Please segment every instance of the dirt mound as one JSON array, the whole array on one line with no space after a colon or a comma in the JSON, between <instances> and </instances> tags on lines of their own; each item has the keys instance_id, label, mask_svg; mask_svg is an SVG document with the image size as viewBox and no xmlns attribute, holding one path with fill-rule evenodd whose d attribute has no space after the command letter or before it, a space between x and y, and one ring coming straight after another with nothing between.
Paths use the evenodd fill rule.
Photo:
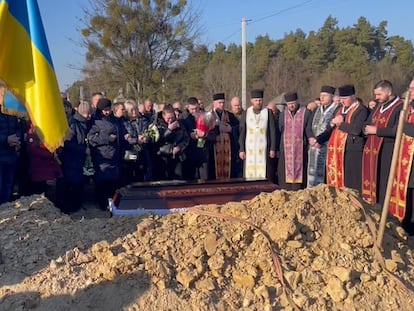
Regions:
<instances>
[{"instance_id":1,"label":"dirt mound","mask_svg":"<svg viewBox=\"0 0 414 311\"><path fill-rule=\"evenodd\" d=\"M167 216L121 217L74 220L62 214L44 197L32 196L0 207L0 310L267 310L336 310L412 310L412 290L414 283L412 243L395 221L389 220L384 239L383 259L374 245L373 223L379 223L379 212L368 206L362 207L351 191L339 191L322 185L311 189L296 192L276 191L270 194L262 194L250 201L219 206L212 205L202 206L184 214L172 214Z\"/></svg>"}]
</instances>

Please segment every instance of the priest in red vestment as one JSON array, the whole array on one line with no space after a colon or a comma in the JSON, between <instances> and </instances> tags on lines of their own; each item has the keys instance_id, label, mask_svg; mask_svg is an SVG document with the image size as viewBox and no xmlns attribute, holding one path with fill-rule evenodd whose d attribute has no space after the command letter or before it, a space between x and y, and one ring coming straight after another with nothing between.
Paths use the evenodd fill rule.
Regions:
<instances>
[{"instance_id":1,"label":"priest in red vestment","mask_svg":"<svg viewBox=\"0 0 414 311\"><path fill-rule=\"evenodd\" d=\"M378 203L383 206L384 201L394 146L399 117L403 102L398 96L394 95L392 82L385 80L381 80L374 87L375 100L379 103L375 109L371 114L364 129L364 133L368 136L364 149L362 168L362 196L368 201L374 204Z\"/></svg>"}]
</instances>

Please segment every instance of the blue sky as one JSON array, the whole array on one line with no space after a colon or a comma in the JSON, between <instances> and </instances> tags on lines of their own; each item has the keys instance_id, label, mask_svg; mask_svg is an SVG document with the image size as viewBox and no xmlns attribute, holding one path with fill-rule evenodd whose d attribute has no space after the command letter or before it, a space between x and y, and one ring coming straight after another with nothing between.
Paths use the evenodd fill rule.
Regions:
<instances>
[{"instance_id":1,"label":"blue sky","mask_svg":"<svg viewBox=\"0 0 414 311\"><path fill-rule=\"evenodd\" d=\"M361 0L287 0L283 1L271 0L192 0L194 7L200 10L202 35L200 43L206 44L212 49L217 42L241 44L241 18L244 17L249 20L247 27L247 40L251 42L259 35L268 35L273 39L281 39L285 34L300 28L306 33L313 30L318 30L330 14L337 19L340 27L352 26L360 16L366 17L371 24L376 26L383 20L388 21L388 36L399 35L414 42L414 33L411 20L402 18L414 11L414 0L397 0L393 2L382 0L373 1ZM80 70L84 62L85 52L78 44L82 38L78 30L83 27L79 19L83 17L83 9L88 7L89 0L38 0L40 10L50 50L60 87L63 91L74 82L82 78Z\"/></svg>"}]
</instances>

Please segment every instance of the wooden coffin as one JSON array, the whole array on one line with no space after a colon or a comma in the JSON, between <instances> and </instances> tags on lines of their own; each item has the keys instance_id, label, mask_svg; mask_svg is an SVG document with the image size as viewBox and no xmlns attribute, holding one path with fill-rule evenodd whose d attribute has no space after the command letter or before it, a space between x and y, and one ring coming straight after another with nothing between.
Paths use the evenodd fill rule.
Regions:
<instances>
[{"instance_id":1,"label":"wooden coffin","mask_svg":"<svg viewBox=\"0 0 414 311\"><path fill-rule=\"evenodd\" d=\"M114 197L109 202L110 211L114 215L132 215L148 213L165 214L173 212L182 212L193 206L203 204L222 204L233 201L240 202L238 201L251 199L262 192L271 192L277 189L277 185L272 183L267 180L252 180L240 178L238 179L203 181L180 181L182 180L134 183L118 190Z\"/></svg>"}]
</instances>

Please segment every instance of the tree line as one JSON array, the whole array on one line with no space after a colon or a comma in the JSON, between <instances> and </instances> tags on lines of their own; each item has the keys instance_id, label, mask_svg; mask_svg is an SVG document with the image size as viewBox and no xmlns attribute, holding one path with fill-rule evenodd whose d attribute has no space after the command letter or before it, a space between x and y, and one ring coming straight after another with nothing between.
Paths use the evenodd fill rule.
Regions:
<instances>
[{"instance_id":1,"label":"tree line","mask_svg":"<svg viewBox=\"0 0 414 311\"><path fill-rule=\"evenodd\" d=\"M212 93L222 91L231 96L241 96L241 44L232 43L228 45L218 42L211 51L206 45L198 44L202 34L199 25L200 12L185 0L126 0L120 1L98 0L91 2L91 9L85 10L84 25L82 29L83 43L87 50L86 63L83 69L84 80L75 82L68 90L72 101L79 101L79 87L83 86L86 97L96 91L105 91L108 98L114 98L122 87L126 96L142 100L149 97L158 102L182 101L188 96L197 96L209 103ZM358 96L365 101L371 100L373 84L382 79L392 80L398 95L405 91L410 80L414 75L414 50L412 42L400 36L388 36L386 20L374 26L364 17L360 17L354 25L340 28L336 17L328 16L320 29L306 33L300 29L290 32L280 39L272 40L269 34L256 37L255 41L247 43L247 89L264 88L266 101L283 92L296 90L302 102L318 97L320 85L327 84L337 86L348 83L355 84Z\"/></svg>"}]
</instances>

